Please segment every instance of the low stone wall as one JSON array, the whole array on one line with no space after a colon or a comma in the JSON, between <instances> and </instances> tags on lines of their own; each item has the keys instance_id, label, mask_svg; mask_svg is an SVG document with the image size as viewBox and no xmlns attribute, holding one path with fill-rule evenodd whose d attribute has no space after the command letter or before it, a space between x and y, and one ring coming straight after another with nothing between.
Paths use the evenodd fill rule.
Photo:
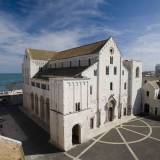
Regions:
<instances>
[{"instance_id":1,"label":"low stone wall","mask_svg":"<svg viewBox=\"0 0 160 160\"><path fill-rule=\"evenodd\" d=\"M22 90L12 90L14 91L0 92L0 104L7 105L21 105L23 101L23 94Z\"/></svg>"},{"instance_id":2,"label":"low stone wall","mask_svg":"<svg viewBox=\"0 0 160 160\"><path fill-rule=\"evenodd\" d=\"M24 160L24 154L22 146L22 143L19 141L9 138L2 136L0 136L0 160Z\"/></svg>"}]
</instances>

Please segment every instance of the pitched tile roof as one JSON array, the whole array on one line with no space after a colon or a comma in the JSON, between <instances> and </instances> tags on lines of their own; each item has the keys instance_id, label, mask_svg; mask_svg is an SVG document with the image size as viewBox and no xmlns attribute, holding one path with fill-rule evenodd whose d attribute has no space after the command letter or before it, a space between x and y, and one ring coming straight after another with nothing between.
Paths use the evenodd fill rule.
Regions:
<instances>
[{"instance_id":1,"label":"pitched tile roof","mask_svg":"<svg viewBox=\"0 0 160 160\"><path fill-rule=\"evenodd\" d=\"M104 45L108 40L108 39L100 41L93 43L89 44L74 48L65 50L63 51L58 52L52 51L41 50L33 49L29 49L29 53L32 59L38 59L42 60L45 59L49 59L56 60L69 58L79 56L87 55L97 53Z\"/></svg>"},{"instance_id":2,"label":"pitched tile roof","mask_svg":"<svg viewBox=\"0 0 160 160\"><path fill-rule=\"evenodd\" d=\"M29 48L29 50L28 48L29 54L31 58L31 59L35 59L36 61L36 59L41 60L48 60L52 58L56 52L54 51L41 50L37 49L33 49Z\"/></svg>"}]
</instances>

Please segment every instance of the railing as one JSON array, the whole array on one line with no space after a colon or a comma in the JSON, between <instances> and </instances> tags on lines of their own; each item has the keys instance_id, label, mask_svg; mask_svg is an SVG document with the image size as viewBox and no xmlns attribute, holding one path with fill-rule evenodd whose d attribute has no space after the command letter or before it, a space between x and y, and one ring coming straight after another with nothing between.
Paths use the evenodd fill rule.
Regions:
<instances>
[{"instance_id":1,"label":"railing","mask_svg":"<svg viewBox=\"0 0 160 160\"><path fill-rule=\"evenodd\" d=\"M0 92L0 95L9 95L22 94L23 92L21 88L20 90L16 90L8 91L4 91Z\"/></svg>"}]
</instances>

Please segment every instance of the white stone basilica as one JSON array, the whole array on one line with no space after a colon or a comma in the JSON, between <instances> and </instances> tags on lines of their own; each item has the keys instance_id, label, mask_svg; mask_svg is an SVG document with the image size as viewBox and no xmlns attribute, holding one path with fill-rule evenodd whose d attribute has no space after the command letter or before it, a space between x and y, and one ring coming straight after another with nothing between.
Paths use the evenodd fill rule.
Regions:
<instances>
[{"instance_id":1,"label":"white stone basilica","mask_svg":"<svg viewBox=\"0 0 160 160\"><path fill-rule=\"evenodd\" d=\"M140 113L141 109L142 66L141 61L127 60L123 59L117 46L112 37L109 39L67 50L58 52L33 49L26 49L23 65L24 86L23 89L24 96L23 97L23 106L25 113L50 134L50 139L51 143L64 150L68 150L76 144L85 142L102 132L100 128L107 127L107 125L125 118L131 115Z\"/></svg>"}]
</instances>

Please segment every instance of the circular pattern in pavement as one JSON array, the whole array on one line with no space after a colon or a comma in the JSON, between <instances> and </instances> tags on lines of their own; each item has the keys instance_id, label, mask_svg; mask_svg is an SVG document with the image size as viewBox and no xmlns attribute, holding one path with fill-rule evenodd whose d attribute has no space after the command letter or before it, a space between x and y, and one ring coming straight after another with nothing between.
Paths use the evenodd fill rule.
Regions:
<instances>
[{"instance_id":1,"label":"circular pattern in pavement","mask_svg":"<svg viewBox=\"0 0 160 160\"><path fill-rule=\"evenodd\" d=\"M115 127L108 132L95 137L96 138L93 138L94 141L88 146L79 152L78 155L72 155L72 153L65 152L65 155L70 158L74 160L79 160L79 158L82 159L80 158L84 159L83 155L90 150L91 150L95 147L92 147L97 143L106 144L106 146L111 144L112 145L118 144L118 146L121 145L126 145L128 149L134 158L135 159L137 159L137 157L135 153L133 151L129 144L135 144L139 142L142 142L149 139L160 142L160 139L153 137L152 128L159 128L160 130L160 125L155 123L153 124L147 120L143 118L138 118L131 120L116 127Z\"/></svg>"},{"instance_id":2,"label":"circular pattern in pavement","mask_svg":"<svg viewBox=\"0 0 160 160\"><path fill-rule=\"evenodd\" d=\"M138 121L142 122L144 125L141 126L137 125L126 125L128 124L124 125L126 124L123 125L123 124L117 127L116 128L115 132L117 132L118 129L121 133L120 129L123 129L129 132L134 133L138 135L144 136L140 138L138 138L135 140L128 140L127 142L127 140L125 141L129 144L140 142L143 141L151 136L152 132L152 128L149 124L144 121L140 119ZM145 134L135 131L134 130L134 126L135 128L137 127L141 127L148 128L148 132L149 133ZM109 141L105 141L101 139L102 140L97 141L100 143L113 144L126 144L123 142ZM132 127L133 129L128 129L127 126ZM95 140L94 137L93 139Z\"/></svg>"}]
</instances>

